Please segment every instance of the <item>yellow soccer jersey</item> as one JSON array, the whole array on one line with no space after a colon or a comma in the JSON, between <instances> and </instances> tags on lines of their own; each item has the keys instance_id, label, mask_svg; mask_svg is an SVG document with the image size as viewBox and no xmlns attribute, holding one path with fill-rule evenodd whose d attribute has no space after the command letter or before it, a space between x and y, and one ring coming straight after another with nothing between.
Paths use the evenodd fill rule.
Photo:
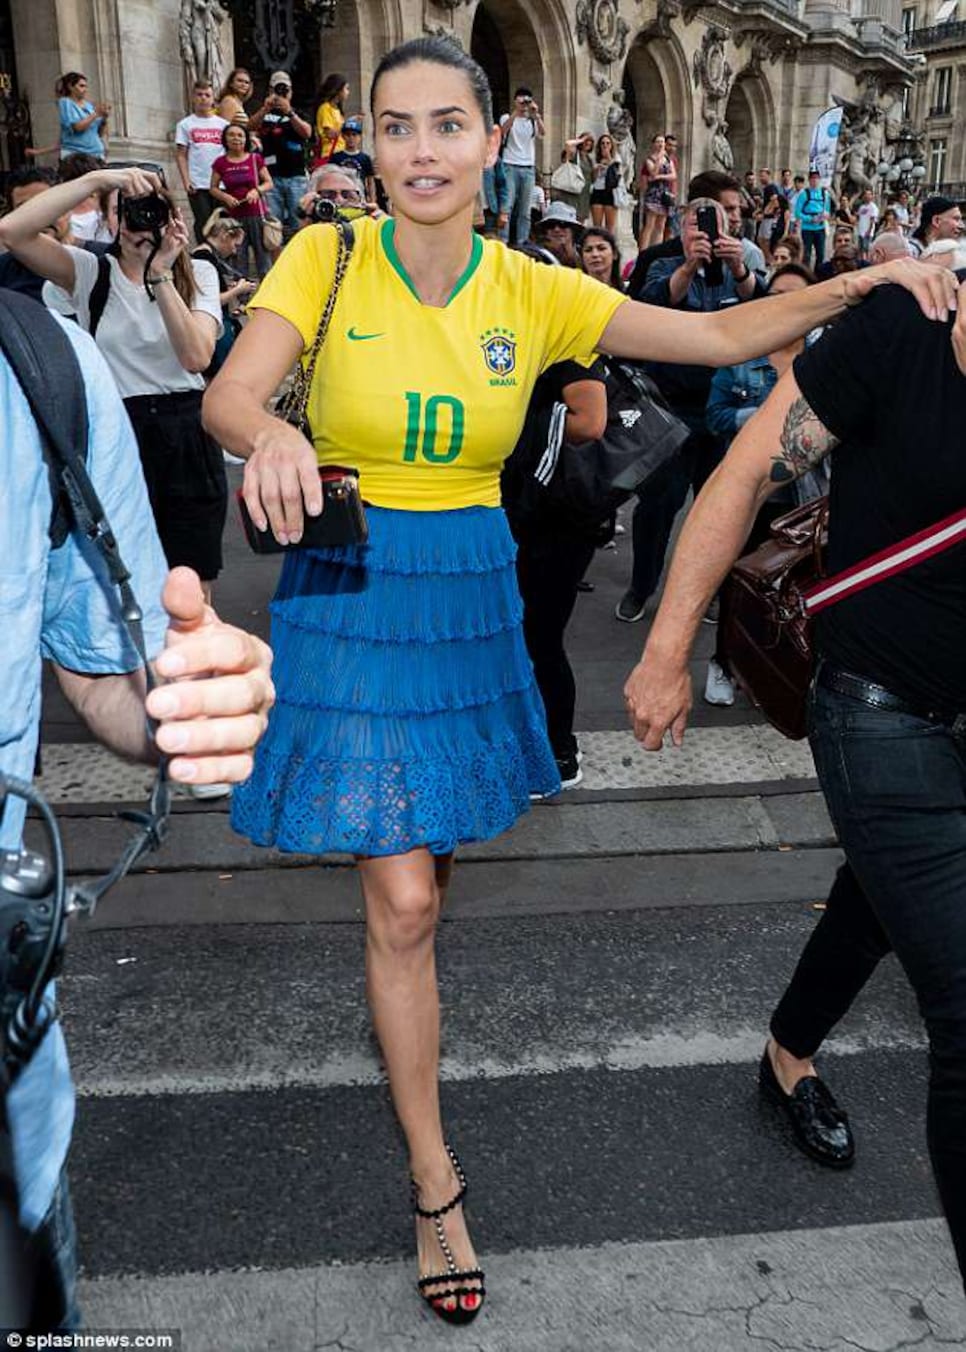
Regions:
<instances>
[{"instance_id":1,"label":"yellow soccer jersey","mask_svg":"<svg viewBox=\"0 0 966 1352\"><path fill-rule=\"evenodd\" d=\"M543 369L565 359L588 359L624 296L576 270L540 265L496 242L474 236L470 263L445 307L426 306L418 298L395 251L393 220L355 222L355 245L316 372L309 404L309 417L319 461L358 467L362 496L374 505L412 510L436 510L500 504L499 474L521 431L533 385ZM310 347L335 273L336 231L321 224L299 232L265 279L251 305L271 310L293 323Z\"/></svg>"}]
</instances>

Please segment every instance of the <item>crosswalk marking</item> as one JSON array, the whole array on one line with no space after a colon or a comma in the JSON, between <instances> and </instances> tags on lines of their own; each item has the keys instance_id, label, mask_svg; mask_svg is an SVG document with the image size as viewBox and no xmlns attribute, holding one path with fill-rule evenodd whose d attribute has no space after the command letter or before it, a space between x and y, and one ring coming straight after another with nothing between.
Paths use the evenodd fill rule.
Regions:
<instances>
[{"instance_id":1,"label":"crosswalk marking","mask_svg":"<svg viewBox=\"0 0 966 1352\"><path fill-rule=\"evenodd\" d=\"M731 1065L752 1067L761 1055L766 1035L764 1021L762 1026L733 1032L727 1036L704 1030L692 1036L668 1031L652 1037L629 1036L608 1046L578 1052L560 1047L536 1052L525 1061L501 1059L492 1055L442 1056L439 1078L454 1083L607 1069L616 1072L638 1072L650 1069ZM371 1086L384 1083L384 1073L375 1055L361 1051L324 1055L311 1065L288 1060L285 1065L261 1070L213 1068L198 1072L81 1076L76 1087L81 1097L157 1096L263 1092L284 1089L326 1089L351 1086ZM874 1042L860 1036L832 1035L823 1046L823 1054L831 1056L857 1055L869 1050L924 1050L926 1041L912 1029L877 1031Z\"/></svg>"}]
</instances>

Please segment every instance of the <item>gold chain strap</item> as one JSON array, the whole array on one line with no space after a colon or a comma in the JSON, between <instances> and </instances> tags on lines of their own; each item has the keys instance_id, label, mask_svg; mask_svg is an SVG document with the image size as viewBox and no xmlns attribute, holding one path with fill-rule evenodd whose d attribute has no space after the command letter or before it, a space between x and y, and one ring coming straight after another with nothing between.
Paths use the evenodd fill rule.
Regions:
<instances>
[{"instance_id":1,"label":"gold chain strap","mask_svg":"<svg viewBox=\"0 0 966 1352\"><path fill-rule=\"evenodd\" d=\"M307 414L307 407L317 362L326 337L340 289L346 273L350 257L350 250L346 240L347 228L342 222L336 222L338 241L334 280L315 335L307 360L299 362L291 388L279 402L276 411L276 415L300 429L306 436L310 436Z\"/></svg>"}]
</instances>

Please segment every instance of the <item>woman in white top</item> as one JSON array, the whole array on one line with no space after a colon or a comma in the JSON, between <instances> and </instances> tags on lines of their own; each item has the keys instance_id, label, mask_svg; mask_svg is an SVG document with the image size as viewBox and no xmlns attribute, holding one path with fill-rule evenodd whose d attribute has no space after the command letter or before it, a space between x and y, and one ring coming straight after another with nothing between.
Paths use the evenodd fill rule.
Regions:
<instances>
[{"instance_id":1,"label":"woman in white top","mask_svg":"<svg viewBox=\"0 0 966 1352\"><path fill-rule=\"evenodd\" d=\"M24 264L48 280L44 298L56 309L68 309L95 339L111 369L134 427L155 519L169 565L183 564L196 569L210 597L210 585L221 568L221 535L228 503L222 452L202 428L200 414L204 370L209 366L222 326L218 276L212 264L191 260L187 252L188 232L176 208L155 175L136 169L98 170L36 196L0 221L0 241ZM55 221L94 194L120 193L120 220L116 237L103 258L59 242L45 232ZM131 229L125 219L125 201L155 195L168 203L168 223L157 236L149 229Z\"/></svg>"}]
</instances>

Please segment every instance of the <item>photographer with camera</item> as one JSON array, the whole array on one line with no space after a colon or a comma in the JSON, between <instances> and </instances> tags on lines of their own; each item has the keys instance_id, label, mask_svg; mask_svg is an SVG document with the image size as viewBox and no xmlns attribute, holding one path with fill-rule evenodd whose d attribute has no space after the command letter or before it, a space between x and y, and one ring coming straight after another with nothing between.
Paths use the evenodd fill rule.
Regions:
<instances>
[{"instance_id":1,"label":"photographer with camera","mask_svg":"<svg viewBox=\"0 0 966 1352\"><path fill-rule=\"evenodd\" d=\"M220 621L204 601L197 577L184 568L168 573L153 525L132 431L109 368L86 333L25 297L3 293L0 297L0 463L9 527L0 532L0 610L6 635L0 656L0 681L6 693L0 709L0 979L3 1123L0 1133L0 1327L40 1331L76 1327L74 1231L64 1171L73 1123L74 1099L62 1030L53 1013L53 987L45 982L47 963L18 961L14 932L49 930L56 940L64 937L54 924L49 891L37 889L36 856L22 850L25 805L12 778L31 780L40 730L42 658L51 661L64 693L98 740L122 756L150 763L162 752L174 755L167 768L169 779L189 784L245 779L274 694L269 674L272 654L260 640ZM120 618L108 563L75 512L51 491L56 459L37 422L54 405L72 410L72 448L88 474L115 540L142 614L143 650L159 683L148 696L140 654ZM35 356L33 379L22 384L8 355L15 332L26 333ZM38 1020L12 1024L11 1011L23 1012L24 975L39 979ZM145 712L159 724L151 736Z\"/></svg>"},{"instance_id":2,"label":"photographer with camera","mask_svg":"<svg viewBox=\"0 0 966 1352\"><path fill-rule=\"evenodd\" d=\"M269 93L262 106L250 119L250 130L261 138L264 155L264 161L272 176L273 186L266 196L270 211L281 221L286 241L298 228L297 208L308 187L305 158L307 145L312 136L312 125L296 113L292 106L292 82L286 71L278 71L271 76Z\"/></svg>"},{"instance_id":3,"label":"photographer with camera","mask_svg":"<svg viewBox=\"0 0 966 1352\"><path fill-rule=\"evenodd\" d=\"M226 513L227 487L221 450L202 428L200 413L204 377L222 329L218 274L210 264L189 259L187 228L157 175L135 168L98 171L47 190L0 220L0 240L14 256L61 290L44 296L69 307L81 326L95 338L109 365L134 427L154 517L169 566L188 565L201 576L207 599L222 565L221 536ZM120 191L119 232L103 259L57 241L45 233L53 222L93 193L113 190Z\"/></svg>"},{"instance_id":4,"label":"photographer with camera","mask_svg":"<svg viewBox=\"0 0 966 1352\"><path fill-rule=\"evenodd\" d=\"M536 180L536 141L544 135L544 123L531 90L526 86L520 86L515 92L512 110L500 119L501 141L501 152L509 195L510 243L518 246L529 238L531 226L530 215L531 200Z\"/></svg>"},{"instance_id":5,"label":"photographer with camera","mask_svg":"<svg viewBox=\"0 0 966 1352\"><path fill-rule=\"evenodd\" d=\"M337 219L352 220L365 215L378 216L380 212L374 204L366 202L362 181L356 172L349 166L340 166L330 163L320 167L312 174L310 190L299 204L298 213L303 223L331 223Z\"/></svg>"}]
</instances>

